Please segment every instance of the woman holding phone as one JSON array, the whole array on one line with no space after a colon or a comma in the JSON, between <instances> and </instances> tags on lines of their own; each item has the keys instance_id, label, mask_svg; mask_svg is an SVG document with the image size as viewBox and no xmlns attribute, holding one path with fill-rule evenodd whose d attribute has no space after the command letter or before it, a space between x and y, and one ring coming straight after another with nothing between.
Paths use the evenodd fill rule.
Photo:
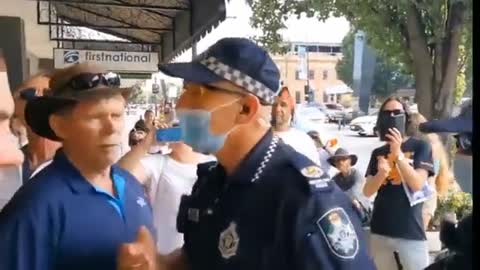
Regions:
<instances>
[{"instance_id":1,"label":"woman holding phone","mask_svg":"<svg viewBox=\"0 0 480 270\"><path fill-rule=\"evenodd\" d=\"M422 190L428 178L434 174L433 169L432 152L430 144L422 140L410 136L409 132L405 133L409 124L410 113L407 105L397 97L390 97L382 104L377 121L377 126L380 132L380 136L387 144L373 150L366 174L366 183L363 190L365 196L370 197L376 194L371 222L370 250L378 270L386 270L397 269L397 263L394 256L394 252L398 252L398 259L404 270L414 270L423 269L428 266L429 262L428 248L423 223L422 214L423 202L412 204L407 196L406 190L413 192Z\"/></svg>"}]
</instances>

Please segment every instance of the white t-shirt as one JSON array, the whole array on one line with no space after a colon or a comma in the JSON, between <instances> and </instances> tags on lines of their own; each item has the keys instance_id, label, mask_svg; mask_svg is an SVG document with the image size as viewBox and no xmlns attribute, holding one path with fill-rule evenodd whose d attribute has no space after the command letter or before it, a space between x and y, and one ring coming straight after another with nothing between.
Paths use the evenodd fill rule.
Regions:
<instances>
[{"instance_id":1,"label":"white t-shirt","mask_svg":"<svg viewBox=\"0 0 480 270\"><path fill-rule=\"evenodd\" d=\"M325 149L321 148L317 150L318 151L320 163L320 168L325 172L331 177L333 177L337 171L328 161L329 157L330 159L330 154Z\"/></svg>"},{"instance_id":2,"label":"white t-shirt","mask_svg":"<svg viewBox=\"0 0 480 270\"><path fill-rule=\"evenodd\" d=\"M176 230L176 222L181 196L185 194L189 195L197 178L197 164L186 164L178 162L167 155L156 154L145 157L140 161L145 170L147 178L146 186L152 203L154 224L157 231L157 251L162 254L166 254L170 253L183 245L183 235ZM202 163L214 160L214 157L206 156L200 163Z\"/></svg>"},{"instance_id":3,"label":"white t-shirt","mask_svg":"<svg viewBox=\"0 0 480 270\"><path fill-rule=\"evenodd\" d=\"M304 155L318 165L320 165L319 154L315 145L314 141L306 133L291 127L288 131L276 132L276 134L282 139L284 143L288 144L298 152Z\"/></svg>"}]
</instances>

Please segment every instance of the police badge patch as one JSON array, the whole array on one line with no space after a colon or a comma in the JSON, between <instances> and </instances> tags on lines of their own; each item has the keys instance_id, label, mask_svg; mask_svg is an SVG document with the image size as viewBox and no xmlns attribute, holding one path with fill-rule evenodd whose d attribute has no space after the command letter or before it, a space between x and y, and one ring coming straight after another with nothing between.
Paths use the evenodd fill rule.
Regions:
<instances>
[{"instance_id":1,"label":"police badge patch","mask_svg":"<svg viewBox=\"0 0 480 270\"><path fill-rule=\"evenodd\" d=\"M219 245L218 247L221 254L224 259L228 259L235 255L236 255L238 248L239 242L239 238L236 229L236 223L232 221L227 229L226 229L220 234L219 241Z\"/></svg>"},{"instance_id":2,"label":"police badge patch","mask_svg":"<svg viewBox=\"0 0 480 270\"><path fill-rule=\"evenodd\" d=\"M331 251L337 256L344 259L353 259L359 251L359 242L354 227L344 209L342 208L333 208L326 213L316 222L321 231Z\"/></svg>"},{"instance_id":3,"label":"police badge patch","mask_svg":"<svg viewBox=\"0 0 480 270\"><path fill-rule=\"evenodd\" d=\"M310 166L303 168L301 171L302 175L303 175L308 178L319 178L322 176L323 172L318 166Z\"/></svg>"}]
</instances>

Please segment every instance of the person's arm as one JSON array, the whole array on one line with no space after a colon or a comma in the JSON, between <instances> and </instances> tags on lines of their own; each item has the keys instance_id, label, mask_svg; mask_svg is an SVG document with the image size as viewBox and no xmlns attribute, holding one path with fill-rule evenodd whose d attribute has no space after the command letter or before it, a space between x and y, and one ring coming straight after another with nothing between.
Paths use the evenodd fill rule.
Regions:
<instances>
[{"instance_id":1,"label":"person's arm","mask_svg":"<svg viewBox=\"0 0 480 270\"><path fill-rule=\"evenodd\" d=\"M157 259L159 267L157 267L157 270L189 270L190 268L187 262L187 259L185 253L184 255L183 249L178 249L167 255L157 255Z\"/></svg>"},{"instance_id":2,"label":"person's arm","mask_svg":"<svg viewBox=\"0 0 480 270\"><path fill-rule=\"evenodd\" d=\"M424 184L428 177L428 171L422 168L414 169L409 163L407 159L400 160L399 161L398 158L396 163L400 173L403 179L407 184L412 191L416 191L421 190Z\"/></svg>"},{"instance_id":3,"label":"person's arm","mask_svg":"<svg viewBox=\"0 0 480 270\"><path fill-rule=\"evenodd\" d=\"M39 207L32 207L33 210L15 209L14 204L25 203L15 200L6 206L0 214L0 268L12 270L46 270L54 268L55 240L55 225L49 224L49 219L48 214L44 211L38 210Z\"/></svg>"},{"instance_id":4,"label":"person's arm","mask_svg":"<svg viewBox=\"0 0 480 270\"><path fill-rule=\"evenodd\" d=\"M153 125L149 125L149 130L145 138L137 145L131 148L131 150L120 159L117 164L124 169L133 175L142 185L146 183L148 177L148 173L145 170L140 161L148 154L148 151L155 141L155 137L156 129Z\"/></svg>"},{"instance_id":5,"label":"person's arm","mask_svg":"<svg viewBox=\"0 0 480 270\"><path fill-rule=\"evenodd\" d=\"M369 200L363 193L363 189L365 185L366 182L364 177L356 170L355 170L353 176L355 180L355 183L352 188L352 193L356 199L360 201L363 205L365 207L370 208L370 204L371 204Z\"/></svg>"},{"instance_id":6,"label":"person's arm","mask_svg":"<svg viewBox=\"0 0 480 270\"><path fill-rule=\"evenodd\" d=\"M380 188L384 182L388 175L388 173L386 173L378 172L375 176L371 176L371 175L367 177L365 185L363 189L363 194L368 198L369 198L375 194Z\"/></svg>"},{"instance_id":7,"label":"person's arm","mask_svg":"<svg viewBox=\"0 0 480 270\"><path fill-rule=\"evenodd\" d=\"M294 221L294 242L290 244L294 260L294 263L291 269L315 270L316 269L329 270L353 270L357 269L370 270L376 269L368 253L368 249L363 230L357 213L352 206L348 206L340 207L342 200L340 194L334 194L342 192L337 189L333 189L326 194L318 192L312 191L304 203L299 208L296 217L292 218ZM339 233L341 229L343 232Z\"/></svg>"},{"instance_id":8,"label":"person's arm","mask_svg":"<svg viewBox=\"0 0 480 270\"><path fill-rule=\"evenodd\" d=\"M430 144L422 141L415 150L414 157L414 166L412 166L402 152L401 147L403 140L401 133L396 128L388 130L391 133L386 135L389 140L390 150L391 154L396 158L396 165L403 180L405 181L409 188L415 191L421 190L425 182L429 176L429 170L433 176L433 169L432 152Z\"/></svg>"},{"instance_id":9,"label":"person's arm","mask_svg":"<svg viewBox=\"0 0 480 270\"><path fill-rule=\"evenodd\" d=\"M132 243L122 244L119 249L117 259L117 270L188 270L189 268L185 254L181 248L167 255L161 255L157 253L155 243L152 236L146 227L142 226L139 230L136 240Z\"/></svg>"},{"instance_id":10,"label":"person's arm","mask_svg":"<svg viewBox=\"0 0 480 270\"><path fill-rule=\"evenodd\" d=\"M372 196L377 192L384 182L388 175L391 169L385 157L378 155L374 151L372 154L367 170L366 175L366 180L365 184L363 188L363 193L368 199Z\"/></svg>"},{"instance_id":11,"label":"person's arm","mask_svg":"<svg viewBox=\"0 0 480 270\"><path fill-rule=\"evenodd\" d=\"M142 142L134 147L119 160L117 164L124 169L133 175L140 183L145 184L147 178L147 174L145 170L140 161L140 160L146 156L149 148L147 145Z\"/></svg>"}]
</instances>

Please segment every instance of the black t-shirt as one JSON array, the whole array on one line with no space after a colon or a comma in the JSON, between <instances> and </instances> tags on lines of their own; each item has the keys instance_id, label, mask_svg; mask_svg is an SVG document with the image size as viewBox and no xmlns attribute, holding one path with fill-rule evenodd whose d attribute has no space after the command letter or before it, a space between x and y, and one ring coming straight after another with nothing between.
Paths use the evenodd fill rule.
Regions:
<instances>
[{"instance_id":1,"label":"black t-shirt","mask_svg":"<svg viewBox=\"0 0 480 270\"><path fill-rule=\"evenodd\" d=\"M371 222L371 232L377 234L390 237L414 240L425 240L426 238L423 226L422 213L423 202L411 207L400 180L400 175L395 165L394 159L390 153L389 145L387 144L374 150L366 173L366 177L377 175L377 156L384 156L389 162L392 169L386 180L385 184L380 187L374 202L373 214ZM422 168L428 171L429 176L433 176L433 169L432 152L430 144L422 140L410 138L400 146L406 158L413 160L413 166L415 169Z\"/></svg>"}]
</instances>

